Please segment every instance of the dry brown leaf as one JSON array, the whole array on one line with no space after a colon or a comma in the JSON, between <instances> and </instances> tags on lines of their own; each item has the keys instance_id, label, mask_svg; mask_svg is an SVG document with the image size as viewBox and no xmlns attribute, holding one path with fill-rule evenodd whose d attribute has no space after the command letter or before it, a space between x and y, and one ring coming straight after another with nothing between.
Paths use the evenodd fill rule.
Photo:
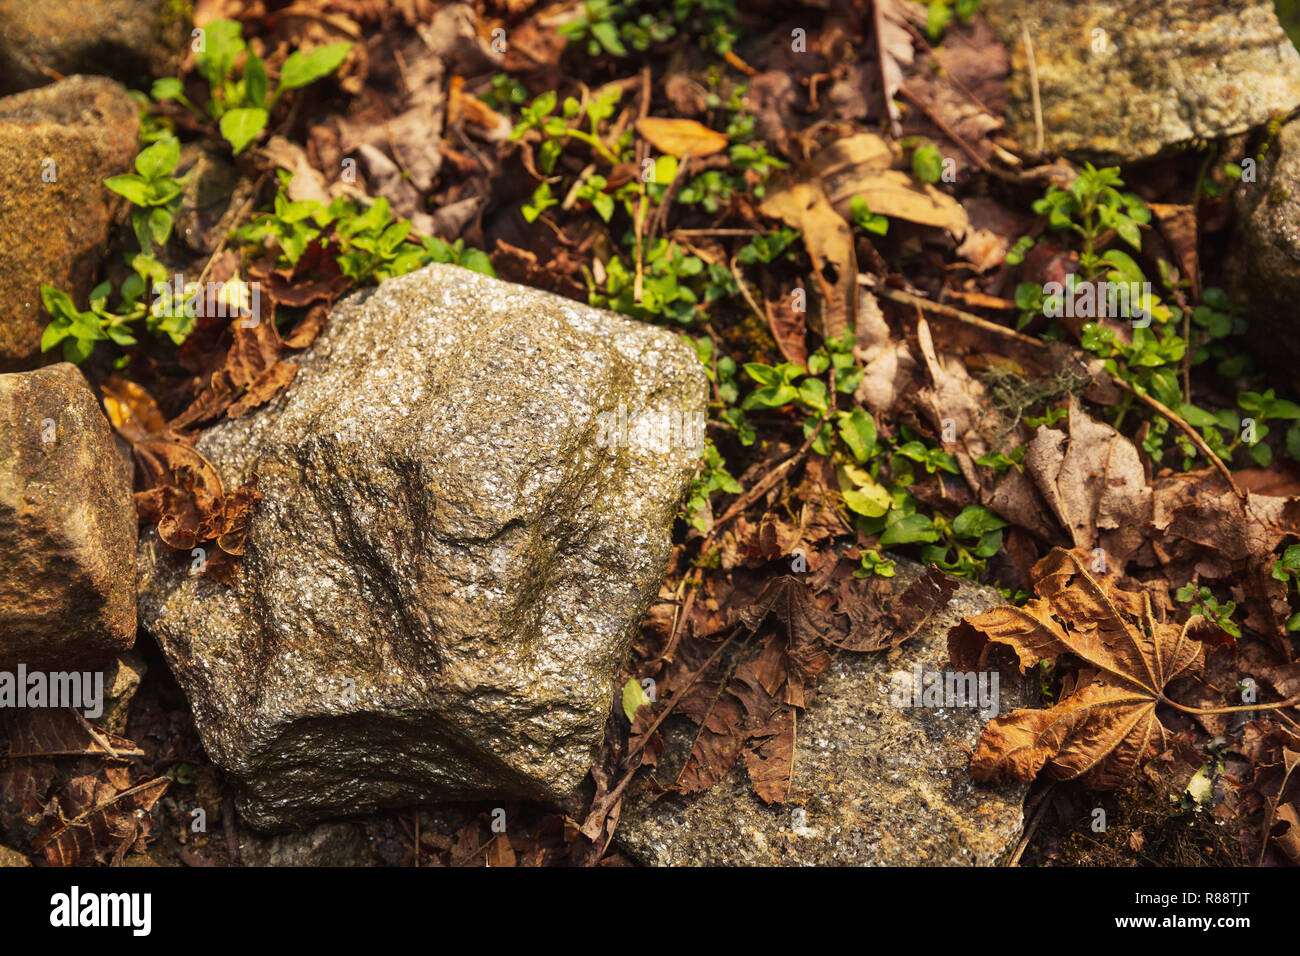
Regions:
<instances>
[{"instance_id":1,"label":"dry brown leaf","mask_svg":"<svg viewBox=\"0 0 1300 956\"><path fill-rule=\"evenodd\" d=\"M1148 203L1149 207L1161 232L1174 254L1183 277L1191 282L1193 299L1199 298L1198 218L1195 206L1157 203Z\"/></svg>"},{"instance_id":2,"label":"dry brown leaf","mask_svg":"<svg viewBox=\"0 0 1300 956\"><path fill-rule=\"evenodd\" d=\"M100 386L104 394L103 403L107 417L113 426L124 438L133 443L140 441L153 434L161 432L165 427L165 419L153 397L141 386L134 382L113 375Z\"/></svg>"},{"instance_id":3,"label":"dry brown leaf","mask_svg":"<svg viewBox=\"0 0 1300 956\"><path fill-rule=\"evenodd\" d=\"M850 205L854 196L862 196L872 213L948 230L957 238L963 237L969 228L969 219L959 202L930 185L919 181L906 172L890 168L896 156L888 143L875 134L863 133L837 140L818 153L812 161L823 180L826 197L839 215L848 220L851 216Z\"/></svg>"},{"instance_id":4,"label":"dry brown leaf","mask_svg":"<svg viewBox=\"0 0 1300 956\"><path fill-rule=\"evenodd\" d=\"M636 131L660 152L680 158L699 158L716 154L727 147L729 140L725 134L715 131L695 120L678 118L645 117L636 122Z\"/></svg>"},{"instance_id":5,"label":"dry brown leaf","mask_svg":"<svg viewBox=\"0 0 1300 956\"><path fill-rule=\"evenodd\" d=\"M1110 789L1128 784L1143 761L1164 749L1168 734L1156 715L1157 704L1165 701L1164 689L1173 678L1200 668L1203 648L1187 631L1157 616L1148 593L1132 594L1115 589L1110 576L1092 577L1077 552L1055 549L1034 567L1032 574L1037 597L1023 607L999 606L965 620L949 632L949 650L953 663L960 668L987 667L991 647L1004 646L1015 652L1021 672L1042 660L1071 653L1087 665L1063 687L1061 700L1049 710L1020 709L991 721L985 728L971 762L971 775L982 782L1029 781L1045 767L1053 779L1077 779L1089 789Z\"/></svg>"},{"instance_id":6,"label":"dry brown leaf","mask_svg":"<svg viewBox=\"0 0 1300 956\"><path fill-rule=\"evenodd\" d=\"M769 187L768 195L759 208L762 214L779 219L800 232L813 263L815 286L822 304L821 327L818 331L826 338L837 338L856 324L857 264L852 235L846 221L832 207L826 197L819 178L801 178L781 177Z\"/></svg>"},{"instance_id":7,"label":"dry brown leaf","mask_svg":"<svg viewBox=\"0 0 1300 956\"><path fill-rule=\"evenodd\" d=\"M1141 458L1134 444L1107 424L1091 419L1072 396L1069 414L1069 433L1040 425L1023 458L1025 469L1072 539L1075 548L1088 550L1101 545L1117 568L1123 568L1129 556L1145 542L1151 527L1153 504Z\"/></svg>"},{"instance_id":8,"label":"dry brown leaf","mask_svg":"<svg viewBox=\"0 0 1300 956\"><path fill-rule=\"evenodd\" d=\"M47 864L53 866L80 866L95 862L110 862L117 866L131 849L142 849L152 824L149 812L171 783L168 777L159 777L143 784L116 792L112 784L98 783L74 791L74 796L85 797L85 806L73 819L63 822L33 842L33 850L43 851Z\"/></svg>"}]
</instances>

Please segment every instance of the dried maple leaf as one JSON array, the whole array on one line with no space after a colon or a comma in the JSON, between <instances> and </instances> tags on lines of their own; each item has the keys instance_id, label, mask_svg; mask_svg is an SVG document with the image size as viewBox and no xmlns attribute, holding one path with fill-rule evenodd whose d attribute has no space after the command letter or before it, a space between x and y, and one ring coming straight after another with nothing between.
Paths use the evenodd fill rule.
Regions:
<instances>
[{"instance_id":1,"label":"dried maple leaf","mask_svg":"<svg viewBox=\"0 0 1300 956\"><path fill-rule=\"evenodd\" d=\"M1112 789L1129 783L1142 762L1165 749L1171 736L1157 717L1156 707L1163 703L1194 716L1293 706L1298 699L1242 707L1194 708L1167 699L1164 688L1176 677L1196 672L1203 663L1203 645L1191 635L1206 619L1193 616L1182 628L1163 619L1146 591L1138 594L1118 590L1110 577L1093 578L1079 552L1057 548L1034 566L1030 576L1039 597L1020 607L1004 605L967 619L949 631L949 652L955 666L966 669L987 667L993 648L1001 646L1014 652L1021 672L1041 661L1071 654L1084 662L1078 673L1063 682L1061 700L1049 710L1018 709L987 724L971 762L972 777L983 782L1028 781L1045 768L1054 780L1077 779L1089 789Z\"/></svg>"},{"instance_id":2,"label":"dried maple leaf","mask_svg":"<svg viewBox=\"0 0 1300 956\"><path fill-rule=\"evenodd\" d=\"M1156 715L1156 706L1165 701L1164 688L1172 678L1200 667L1203 647L1189 635L1190 624L1180 628L1156 616L1149 595L1120 592L1108 578L1096 579L1087 570L1077 553L1057 548L1031 571L1038 598L1021 607L999 606L964 621L949 632L949 649L956 667L985 667L992 647L1002 645L1015 652L1021 672L1042 660L1072 653L1087 664L1063 691L1062 700L1049 710L1018 709L987 724L970 765L976 780L999 782L1032 779L1045 766L1053 779L1077 779L1090 789L1109 789L1126 784L1145 759L1162 749L1168 734Z\"/></svg>"}]
</instances>

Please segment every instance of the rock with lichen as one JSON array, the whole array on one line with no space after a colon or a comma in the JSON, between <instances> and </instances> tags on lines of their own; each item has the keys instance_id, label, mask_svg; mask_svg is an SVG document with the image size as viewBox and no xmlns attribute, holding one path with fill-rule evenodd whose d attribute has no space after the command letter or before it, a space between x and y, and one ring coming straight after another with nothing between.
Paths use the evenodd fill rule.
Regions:
<instances>
[{"instance_id":1,"label":"rock with lichen","mask_svg":"<svg viewBox=\"0 0 1300 956\"><path fill-rule=\"evenodd\" d=\"M168 556L151 534L140 543L141 623L155 635L190 704L207 752L239 785L241 814L259 828L277 828L371 808L489 796L571 802L601 738L616 679L636 624L658 588L670 548L670 529L699 453L707 380L691 346L671 333L549 294L444 265L432 265L350 298L337 307L287 392L264 410L208 430L196 445L232 488L256 473L261 493L233 588L195 572L191 555Z\"/></svg>"},{"instance_id":2,"label":"rock with lichen","mask_svg":"<svg viewBox=\"0 0 1300 956\"><path fill-rule=\"evenodd\" d=\"M41 336L48 321L39 290L43 283L66 292L84 309L114 223L125 204L102 184L106 178L128 172L137 151L138 119L135 106L119 83L100 77L74 76L52 85L0 99L0 275L0 371L22 370L42 363Z\"/></svg>"},{"instance_id":3,"label":"rock with lichen","mask_svg":"<svg viewBox=\"0 0 1300 956\"><path fill-rule=\"evenodd\" d=\"M1109 0L1081 4L1072 0L986 0L980 7L1011 51L1013 72L1009 85L1008 116L1021 142L1034 146L1037 136L1032 80L1037 79L1044 151L1110 162L1146 160L1186 141L1234 136L1300 106L1300 56L1279 23L1269 0ZM1034 66L1023 38L1028 31Z\"/></svg>"},{"instance_id":4,"label":"rock with lichen","mask_svg":"<svg viewBox=\"0 0 1300 956\"><path fill-rule=\"evenodd\" d=\"M947 632L957 621L1004 602L996 590L962 583L945 607L932 615L892 662L885 655L839 652L818 679L817 695L797 719L794 767L786 802L768 806L757 796L741 763L707 791L686 796L662 792L643 777L631 785L615 833L615 842L637 861L652 865L992 865L1011 849L1022 830L1025 784L994 788L973 782L967 764L987 718L1002 713L1027 704L1026 688L1014 678L985 683L987 713L980 712L977 675L973 701L942 700L959 706L927 706L926 686L947 685L955 670L948 662ZM671 785L694 740L688 724L665 731L665 748L653 773L661 788ZM920 574L920 567L899 560L899 577L905 582ZM964 693L970 684L952 681Z\"/></svg>"}]
</instances>

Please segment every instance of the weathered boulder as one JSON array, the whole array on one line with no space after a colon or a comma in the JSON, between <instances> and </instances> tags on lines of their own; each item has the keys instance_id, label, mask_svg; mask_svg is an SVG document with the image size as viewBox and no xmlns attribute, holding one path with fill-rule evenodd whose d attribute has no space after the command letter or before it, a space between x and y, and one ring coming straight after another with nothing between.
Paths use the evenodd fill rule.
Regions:
<instances>
[{"instance_id":1,"label":"weathered boulder","mask_svg":"<svg viewBox=\"0 0 1300 956\"><path fill-rule=\"evenodd\" d=\"M30 372L0 375L0 669L11 670L20 662L35 670L93 667L132 646L136 628L134 565L138 523L126 472L97 401L77 367L62 363Z\"/></svg>"},{"instance_id":2,"label":"weathered boulder","mask_svg":"<svg viewBox=\"0 0 1300 956\"><path fill-rule=\"evenodd\" d=\"M703 424L707 380L690 346L663 330L451 266L432 265L341 303L284 396L255 414L214 427L197 444L231 488L256 473L261 494L233 589L190 572L191 558L169 559L150 537L140 547L141 621L156 637L189 700L208 754L240 784L240 813L257 827L275 828L376 807L494 795L568 801L586 773L610 705L613 684L638 618L656 592L669 550L671 523L699 452L695 436L653 424Z\"/></svg>"},{"instance_id":3,"label":"weathered boulder","mask_svg":"<svg viewBox=\"0 0 1300 956\"><path fill-rule=\"evenodd\" d=\"M1028 785L994 788L972 783L966 767L986 718L977 707L901 706L898 691L912 688L918 666L923 675L951 672L946 643L947 630L962 618L1004 602L995 590L961 584L945 609L934 614L891 663L883 654L838 653L818 682L817 696L797 721L794 770L786 804L766 806L755 794L742 765L701 795L657 797L641 779L624 803L614 840L635 860L652 865L991 865L1014 844L1023 826L1022 802ZM692 735L681 728L666 737L656 776L670 783L690 750ZM1026 703L1020 681L999 681L998 714ZM898 561L900 585L920 573L920 567Z\"/></svg>"},{"instance_id":4,"label":"weathered boulder","mask_svg":"<svg viewBox=\"0 0 1300 956\"><path fill-rule=\"evenodd\" d=\"M1300 392L1300 344L1297 340L1296 305L1300 300L1300 122L1286 123L1256 171L1255 182L1239 182L1234 195L1237 217L1225 270L1231 295L1246 306L1250 325L1246 340L1256 357L1292 392Z\"/></svg>"},{"instance_id":5,"label":"weathered boulder","mask_svg":"<svg viewBox=\"0 0 1300 956\"><path fill-rule=\"evenodd\" d=\"M29 0L0 0L0 93L20 91L49 82L50 71L62 74L89 73L113 76L125 82L147 86L147 78L172 72L186 27L181 5L171 0L60 0L56 2L33 2Z\"/></svg>"},{"instance_id":6,"label":"weathered boulder","mask_svg":"<svg viewBox=\"0 0 1300 956\"><path fill-rule=\"evenodd\" d=\"M75 76L43 88L0 99L0 275L0 372L29 368L41 362L40 338L48 319L40 298L40 284L48 284L67 292L82 308L104 253L115 213L124 204L102 185L105 178L130 171L137 150L138 118L135 106L120 85L104 78Z\"/></svg>"},{"instance_id":7,"label":"weathered boulder","mask_svg":"<svg viewBox=\"0 0 1300 956\"><path fill-rule=\"evenodd\" d=\"M1008 118L1021 141L1033 146L1036 134L1029 61L1022 36L1022 18L1031 39L1040 91L1044 151L1107 161L1135 161L1156 156L1176 144L1195 138L1210 139L1238 134L1300 104L1300 56L1278 22L1271 0L1110 0L1082 4L1070 0L986 0L980 7L1012 52L1012 77L1009 84Z\"/></svg>"}]
</instances>

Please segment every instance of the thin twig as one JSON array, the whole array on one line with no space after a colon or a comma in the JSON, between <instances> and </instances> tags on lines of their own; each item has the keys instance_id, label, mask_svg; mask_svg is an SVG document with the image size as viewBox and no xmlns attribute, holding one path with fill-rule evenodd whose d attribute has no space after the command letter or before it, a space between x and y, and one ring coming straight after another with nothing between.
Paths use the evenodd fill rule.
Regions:
<instances>
[{"instance_id":1,"label":"thin twig","mask_svg":"<svg viewBox=\"0 0 1300 956\"><path fill-rule=\"evenodd\" d=\"M930 313L962 322L1019 343L1043 350L1050 349L1049 344L974 315L921 297L873 283L868 277L859 276L860 283L869 286L876 295L902 303L912 305ZM1186 420L1152 396L1138 390L1118 376L1110 375L1111 380L1119 387L1162 416L1182 431L1193 444L1220 473L1236 496L1245 502L1246 495L1237 484L1226 464L1211 450L1202 437ZM1086 357L1075 351L1075 356L1082 362Z\"/></svg>"},{"instance_id":2,"label":"thin twig","mask_svg":"<svg viewBox=\"0 0 1300 956\"><path fill-rule=\"evenodd\" d=\"M1112 380L1116 385L1148 406L1179 428L1198 449L1223 476L1236 496L1243 501L1247 500L1247 496L1236 483L1226 464L1212 451L1198 432L1178 414L1147 393L1140 392L1121 378L1111 375Z\"/></svg>"},{"instance_id":3,"label":"thin twig","mask_svg":"<svg viewBox=\"0 0 1300 956\"><path fill-rule=\"evenodd\" d=\"M1035 149L1037 154L1042 155L1044 143L1043 123L1039 81L1033 45L1027 24L1022 16L1020 20L1022 38L1025 48L1031 88L1031 93L1035 125Z\"/></svg>"},{"instance_id":4,"label":"thin twig","mask_svg":"<svg viewBox=\"0 0 1300 956\"><path fill-rule=\"evenodd\" d=\"M1049 783L1037 798L1034 813L1029 822L1026 826L1016 847L1012 854L1003 865L1007 867L1017 867L1021 858L1038 826L1049 804L1049 797L1056 783Z\"/></svg>"},{"instance_id":5,"label":"thin twig","mask_svg":"<svg viewBox=\"0 0 1300 956\"><path fill-rule=\"evenodd\" d=\"M904 87L900 87L899 94L906 100L921 111L945 136L966 153L968 157L980 167L984 172L992 174L994 170L990 165L975 149L924 102Z\"/></svg>"}]
</instances>

